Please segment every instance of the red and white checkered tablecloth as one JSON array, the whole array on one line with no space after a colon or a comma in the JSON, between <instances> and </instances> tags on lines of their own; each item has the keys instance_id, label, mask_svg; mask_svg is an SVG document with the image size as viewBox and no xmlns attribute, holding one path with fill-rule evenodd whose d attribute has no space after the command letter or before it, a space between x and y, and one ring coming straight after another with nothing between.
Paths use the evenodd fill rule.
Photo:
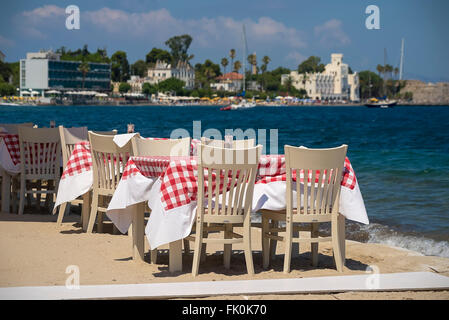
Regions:
<instances>
[{"instance_id":1,"label":"red and white checkered tablecloth","mask_svg":"<svg viewBox=\"0 0 449 320\"><path fill-rule=\"evenodd\" d=\"M92 157L90 149L90 145L88 141L83 141L76 144L69 159L61 177L61 179L65 179L68 176L73 176L79 174L83 172L90 171L92 170Z\"/></svg>"},{"instance_id":2,"label":"red and white checkered tablecloth","mask_svg":"<svg viewBox=\"0 0 449 320\"><path fill-rule=\"evenodd\" d=\"M16 165L20 163L20 153L19 136L16 134L6 134L2 133L1 135L0 133L0 139L2 139L3 140L5 144L10 157L13 164Z\"/></svg>"},{"instance_id":3,"label":"red and white checkered tablecloth","mask_svg":"<svg viewBox=\"0 0 449 320\"><path fill-rule=\"evenodd\" d=\"M197 199L197 174L198 165L196 157L191 156L189 157L131 157L126 166L121 180L125 180L139 173L146 177L160 177L161 181L161 189L160 187L161 199L165 210L170 210L188 204ZM258 172L256 180L256 184L267 184L273 182L277 182L286 181L286 174L285 159L284 155L262 155L260 159ZM343 173L342 186L352 189L355 187L356 180L354 172L348 158L346 158ZM223 180L221 177L220 192L222 192L224 187ZM316 172L315 183L319 182L319 172ZM205 172L205 188L207 188L207 172ZM296 182L296 174L292 174L292 179ZM312 175L310 171L308 181L310 183ZM213 173L212 181L215 183L216 177ZM301 182L303 182L303 172L301 172ZM213 190L215 189L215 185L213 185Z\"/></svg>"}]
</instances>

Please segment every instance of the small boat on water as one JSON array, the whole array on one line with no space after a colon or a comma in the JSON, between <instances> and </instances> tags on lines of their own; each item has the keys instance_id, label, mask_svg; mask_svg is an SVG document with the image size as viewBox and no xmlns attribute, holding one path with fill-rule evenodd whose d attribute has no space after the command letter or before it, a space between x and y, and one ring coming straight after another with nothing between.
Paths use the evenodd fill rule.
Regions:
<instances>
[{"instance_id":1,"label":"small boat on water","mask_svg":"<svg viewBox=\"0 0 449 320\"><path fill-rule=\"evenodd\" d=\"M21 104L14 103L10 102L0 102L0 106L20 106Z\"/></svg>"},{"instance_id":2,"label":"small boat on water","mask_svg":"<svg viewBox=\"0 0 449 320\"><path fill-rule=\"evenodd\" d=\"M248 109L256 107L256 103L254 102L249 102L244 99L238 104L233 104L220 108L221 111L236 110Z\"/></svg>"},{"instance_id":3,"label":"small boat on water","mask_svg":"<svg viewBox=\"0 0 449 320\"><path fill-rule=\"evenodd\" d=\"M388 108L393 107L397 105L397 101L395 100L391 100L385 99L387 100L381 100L374 98L364 105L370 108Z\"/></svg>"}]
</instances>

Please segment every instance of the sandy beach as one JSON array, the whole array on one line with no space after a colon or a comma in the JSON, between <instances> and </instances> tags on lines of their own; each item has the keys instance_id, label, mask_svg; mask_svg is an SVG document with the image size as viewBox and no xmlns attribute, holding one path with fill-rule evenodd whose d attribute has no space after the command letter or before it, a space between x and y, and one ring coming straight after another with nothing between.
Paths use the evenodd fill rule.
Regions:
<instances>
[{"instance_id":1,"label":"sandy beach","mask_svg":"<svg viewBox=\"0 0 449 320\"><path fill-rule=\"evenodd\" d=\"M0 214L0 287L64 285L67 278L66 269L69 265L79 266L81 285L104 284L128 284L166 282L237 280L249 279L246 270L244 256L239 245L234 245L230 271L223 268L222 247L211 245L207 247L208 254L205 262L200 264L200 275L194 279L191 274L192 253L183 256L183 271L172 274L168 272L168 246L159 248L157 264L150 264L148 254L145 262L136 262L131 259L131 238L126 235L112 235L112 224L105 225L105 233L86 234L81 231L78 215L72 214L66 217L62 227L55 225L56 217L45 214L27 214L20 216L13 214ZM415 252L378 244L367 244L348 240L345 275L364 274L368 265L376 265L382 273L427 271L449 276L449 258L425 256ZM309 246L303 246L292 260L292 273L283 274L283 245L278 245L276 256L271 268L267 270L262 269L260 234L260 228L253 228L252 235L255 269L256 275L250 279L272 279L330 276L342 275L334 269L330 244L322 244L319 253L319 264L316 269L311 266ZM352 292L333 294L265 295L253 296L214 296L209 299L407 299L449 299L449 291L436 291L408 292Z\"/></svg>"}]
</instances>

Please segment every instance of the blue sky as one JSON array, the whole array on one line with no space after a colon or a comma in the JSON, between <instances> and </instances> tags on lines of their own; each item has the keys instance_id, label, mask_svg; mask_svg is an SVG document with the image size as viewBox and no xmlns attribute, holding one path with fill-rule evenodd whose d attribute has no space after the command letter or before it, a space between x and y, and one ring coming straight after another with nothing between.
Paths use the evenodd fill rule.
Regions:
<instances>
[{"instance_id":1,"label":"blue sky","mask_svg":"<svg viewBox=\"0 0 449 320\"><path fill-rule=\"evenodd\" d=\"M165 48L164 43L171 36L187 33L192 34L193 40L189 53L196 55L192 63L203 62L207 57L217 63L234 47L237 51L237 59L242 60L242 23L246 26L249 53L256 52L259 60L266 54L272 59L269 70L280 66L296 68L299 62L311 55L321 56L323 63L328 63L332 52L343 53L345 61L356 71L372 69L384 60L384 48L387 48L387 62L397 67L399 63L401 38L405 37L405 77L427 81L449 81L449 43L448 39L449 21L446 16L449 11L449 0L391 0L387 1L341 0L315 0L311 1L289 0L239 0L197 0L181 1L167 0L89 1L81 0L59 1L43 0L27 1L15 0L2 3L0 14L0 50L6 54L6 61L16 61L25 56L26 52L63 46L74 49L88 43L90 51L105 47L110 55L117 50L126 50L130 63L143 58L154 47ZM69 5L77 5L81 12L81 30L66 30L65 25L65 8ZM365 26L365 8L372 3L380 8L380 30L367 30Z\"/></svg>"}]
</instances>

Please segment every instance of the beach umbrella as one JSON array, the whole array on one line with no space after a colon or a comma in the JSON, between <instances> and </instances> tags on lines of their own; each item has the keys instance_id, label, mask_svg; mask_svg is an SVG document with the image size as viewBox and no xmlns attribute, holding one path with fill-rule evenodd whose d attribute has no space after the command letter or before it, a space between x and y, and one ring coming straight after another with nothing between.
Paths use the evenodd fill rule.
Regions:
<instances>
[{"instance_id":1,"label":"beach umbrella","mask_svg":"<svg viewBox=\"0 0 449 320\"><path fill-rule=\"evenodd\" d=\"M55 90L50 90L45 92L48 94L59 94L62 92Z\"/></svg>"}]
</instances>

